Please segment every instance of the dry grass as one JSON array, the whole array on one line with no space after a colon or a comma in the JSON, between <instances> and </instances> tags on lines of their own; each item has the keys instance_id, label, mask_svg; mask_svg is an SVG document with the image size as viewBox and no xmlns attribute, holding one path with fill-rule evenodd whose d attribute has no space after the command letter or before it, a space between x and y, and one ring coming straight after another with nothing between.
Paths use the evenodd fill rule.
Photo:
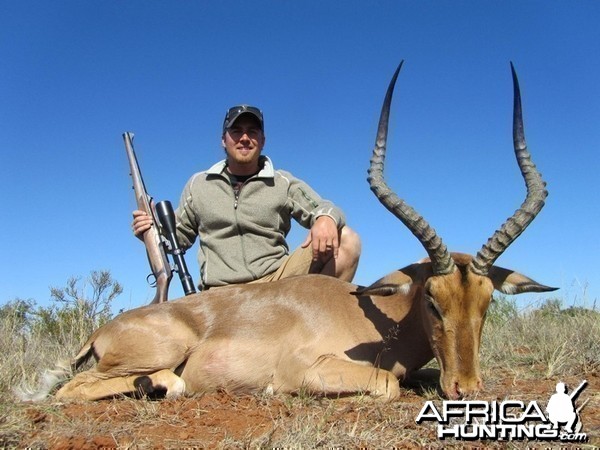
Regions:
<instances>
[{"instance_id":1,"label":"dry grass","mask_svg":"<svg viewBox=\"0 0 600 450\"><path fill-rule=\"evenodd\" d=\"M482 341L482 366L492 368L501 365L518 368L521 372L528 367L532 368L531 375L539 376L540 370L545 378L565 375L584 374L600 370L600 315L598 311L579 308L559 309L557 305L520 313L515 313L487 322Z\"/></svg>"},{"instance_id":2,"label":"dry grass","mask_svg":"<svg viewBox=\"0 0 600 450\"><path fill-rule=\"evenodd\" d=\"M452 440L438 441L433 423L416 424L415 419L426 400L441 401L434 383L403 389L403 398L390 404L382 404L366 396L332 399L300 394L296 396L275 395L231 396L225 393L164 401L120 399L97 402L60 404L51 399L38 404L17 403L9 389L22 380L35 381L40 369L49 366L58 359L73 354L78 344L69 349L60 348L42 336L18 334L9 319L0 324L0 343L5 350L0 366L0 448L108 448L133 449L176 448L363 448L543 448L562 447L559 442L467 442ZM501 299L492 309L483 335L481 358L486 390L479 398L487 400L515 399L545 402L559 379L574 385L586 378L591 381L581 398L590 400L582 412L583 430L591 439L578 447L589 448L600 445L600 314L595 311L566 310L548 308L520 314L509 301Z\"/></svg>"}]
</instances>

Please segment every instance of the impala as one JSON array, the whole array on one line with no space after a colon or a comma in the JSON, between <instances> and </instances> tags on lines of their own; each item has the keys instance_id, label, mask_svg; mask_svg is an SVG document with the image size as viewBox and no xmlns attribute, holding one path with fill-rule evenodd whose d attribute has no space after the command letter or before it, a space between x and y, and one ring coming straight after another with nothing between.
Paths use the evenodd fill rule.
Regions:
<instances>
[{"instance_id":1,"label":"impala","mask_svg":"<svg viewBox=\"0 0 600 450\"><path fill-rule=\"evenodd\" d=\"M234 392L268 391L289 393L301 390L326 394L368 393L385 400L392 400L400 395L399 383L435 357L440 367L440 386L446 397L456 399L483 389L478 356L482 329L494 289L509 294L555 290L516 272L495 266L494 262L534 219L543 206L547 193L541 176L532 162L524 138L520 93L516 74L511 63L514 89L513 132L516 158L527 188L526 199L519 209L492 236L475 256L449 252L432 227L386 185L383 175L390 107L394 87L401 68L401 62L389 85L383 105L368 178L371 188L380 202L414 234L426 250L428 258L387 275L368 287L360 287L328 276L310 275L262 284L237 285L215 289L166 303L141 307L121 314L92 334L72 363L76 369L92 356L98 361L94 368L77 374L56 393L59 398L98 399L124 393L164 392L168 396L225 389Z\"/></svg>"}]
</instances>

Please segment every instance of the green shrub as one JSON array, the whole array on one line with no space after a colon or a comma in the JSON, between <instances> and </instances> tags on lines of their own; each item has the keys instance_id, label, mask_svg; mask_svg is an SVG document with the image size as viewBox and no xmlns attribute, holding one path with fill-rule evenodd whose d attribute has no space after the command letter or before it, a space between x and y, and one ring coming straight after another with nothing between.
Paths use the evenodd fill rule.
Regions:
<instances>
[{"instance_id":1,"label":"green shrub","mask_svg":"<svg viewBox=\"0 0 600 450\"><path fill-rule=\"evenodd\" d=\"M501 295L494 296L487 312L486 318L486 322L496 324L502 324L518 317L518 311L515 299L499 294Z\"/></svg>"},{"instance_id":2,"label":"green shrub","mask_svg":"<svg viewBox=\"0 0 600 450\"><path fill-rule=\"evenodd\" d=\"M0 393L4 393L23 382L30 384L34 382L42 369L52 367L57 361L71 358L94 330L111 319L111 303L122 291L121 285L113 279L108 271L93 271L84 281L79 277L70 277L65 288L50 288L52 304L48 306L38 306L34 300L15 299L0 307L0 346L5 351L0 361Z\"/></svg>"}]
</instances>

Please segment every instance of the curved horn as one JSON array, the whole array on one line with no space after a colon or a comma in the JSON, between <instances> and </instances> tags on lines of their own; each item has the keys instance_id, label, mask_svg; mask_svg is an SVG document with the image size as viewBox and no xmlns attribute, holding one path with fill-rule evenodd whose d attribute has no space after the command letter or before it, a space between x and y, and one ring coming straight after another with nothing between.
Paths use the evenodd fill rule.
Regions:
<instances>
[{"instance_id":1,"label":"curved horn","mask_svg":"<svg viewBox=\"0 0 600 450\"><path fill-rule=\"evenodd\" d=\"M382 204L399 219L403 222L406 227L414 234L424 247L430 258L432 263L434 274L438 275L452 273L455 267L454 263L447 249L434 229L430 227L423 217L396 195L385 183L383 176L390 108L395 83L404 61L402 61L396 70L387 90L380 117L376 141L368 172L368 179L371 189Z\"/></svg>"},{"instance_id":2,"label":"curved horn","mask_svg":"<svg viewBox=\"0 0 600 450\"><path fill-rule=\"evenodd\" d=\"M545 188L546 184L542 179L533 162L525 141L521 104L520 89L515 69L511 61L511 68L514 88L513 133L514 147L516 158L527 188L527 194L524 202L521 206L493 235L477 254L471 265L474 272L485 276L495 261L526 228L533 221L544 205L544 201L548 194Z\"/></svg>"}]
</instances>

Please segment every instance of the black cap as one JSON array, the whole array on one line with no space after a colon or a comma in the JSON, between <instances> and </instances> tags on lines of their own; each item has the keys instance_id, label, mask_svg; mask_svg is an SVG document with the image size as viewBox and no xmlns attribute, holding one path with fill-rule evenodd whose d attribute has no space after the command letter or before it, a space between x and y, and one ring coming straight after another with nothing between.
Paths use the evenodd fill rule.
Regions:
<instances>
[{"instance_id":1,"label":"black cap","mask_svg":"<svg viewBox=\"0 0 600 450\"><path fill-rule=\"evenodd\" d=\"M264 124L262 111L258 108L253 106L247 105L239 105L232 107L227 111L223 124L223 135L241 115L246 113L251 114L256 117L259 122L261 130L264 134Z\"/></svg>"}]
</instances>

